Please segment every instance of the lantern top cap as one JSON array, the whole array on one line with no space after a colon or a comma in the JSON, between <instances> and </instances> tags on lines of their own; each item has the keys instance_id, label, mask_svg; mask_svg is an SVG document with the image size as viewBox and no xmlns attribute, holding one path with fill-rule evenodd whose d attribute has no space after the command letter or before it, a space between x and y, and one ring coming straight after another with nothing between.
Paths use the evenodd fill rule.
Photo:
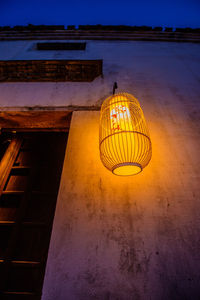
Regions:
<instances>
[{"instance_id":1,"label":"lantern top cap","mask_svg":"<svg viewBox=\"0 0 200 300\"><path fill-rule=\"evenodd\" d=\"M120 93L119 93L112 95L105 99L102 105L102 110L106 109L107 107L116 103L125 102L131 102L140 107L139 101L131 94L123 92L122 92Z\"/></svg>"}]
</instances>

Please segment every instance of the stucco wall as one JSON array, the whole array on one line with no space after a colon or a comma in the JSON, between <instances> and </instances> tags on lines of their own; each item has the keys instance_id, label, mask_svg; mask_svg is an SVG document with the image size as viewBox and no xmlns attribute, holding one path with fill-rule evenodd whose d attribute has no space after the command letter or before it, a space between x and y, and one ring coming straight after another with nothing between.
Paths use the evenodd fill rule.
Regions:
<instances>
[{"instance_id":1,"label":"stucco wall","mask_svg":"<svg viewBox=\"0 0 200 300\"><path fill-rule=\"evenodd\" d=\"M75 112L73 115L63 170L48 259L43 292L43 300L57 299L62 300L89 300L93 299L106 300L143 300L200 299L199 279L200 273L200 246L199 242L200 226L199 211L200 207L199 144L200 133L197 129L197 120L192 115L193 108L187 103L179 102L165 96L160 100L143 101L142 105L150 130L153 146L153 156L151 162L142 173L132 177L118 177L109 172L100 161L98 147L99 112Z\"/></svg>"},{"instance_id":2,"label":"stucco wall","mask_svg":"<svg viewBox=\"0 0 200 300\"><path fill-rule=\"evenodd\" d=\"M145 99L149 101L153 98L159 102L164 96L167 102L169 98L174 98L178 101L188 101L188 97L192 103L198 101L200 92L199 84L200 76L200 44L160 42L124 41L86 41L86 51L40 51L35 49L37 40L31 41L10 41L0 42L0 60L19 59L103 59L103 78L99 77L90 83L67 82L53 83L0 83L0 109L11 110L26 109L36 106L52 106L85 105L89 106L95 105L99 106L105 98L112 92L113 81L117 81L120 90L127 91L134 94L140 99Z\"/></svg>"},{"instance_id":3,"label":"stucco wall","mask_svg":"<svg viewBox=\"0 0 200 300\"><path fill-rule=\"evenodd\" d=\"M86 52L36 51L34 45L37 41L0 42L0 59L103 59L103 78L99 77L90 83L0 83L0 110L26 110L38 106L56 108L71 105L100 106L104 98L111 94L113 81L118 81L119 90L133 93L140 101L149 126L153 148L153 156L149 166L140 174L134 177L123 178L112 175L100 162L98 150L98 134L99 112L74 112L72 120L53 228L43 291L43 300L147 300L200 299L200 281L200 220L199 216L200 202L200 121L200 44L156 42L130 42L88 41Z\"/></svg>"}]
</instances>

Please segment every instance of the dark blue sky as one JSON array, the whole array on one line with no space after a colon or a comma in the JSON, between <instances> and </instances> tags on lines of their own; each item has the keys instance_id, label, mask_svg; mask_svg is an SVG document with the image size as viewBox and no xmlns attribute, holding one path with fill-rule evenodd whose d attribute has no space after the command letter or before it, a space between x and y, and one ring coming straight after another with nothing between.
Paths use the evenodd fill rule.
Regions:
<instances>
[{"instance_id":1,"label":"dark blue sky","mask_svg":"<svg viewBox=\"0 0 200 300\"><path fill-rule=\"evenodd\" d=\"M29 23L36 25L43 24L50 25L52 24L57 25L61 24L66 25L92 24L117 25L121 24L130 25L137 25L183 27L200 27L200 0L192 0L188 1L184 0L155 1L147 0L100 0L102 1L94 0L75 0L65 1L59 0L55 1L49 0L0 0L0 26L8 25L12 26L17 25L26 25Z\"/></svg>"}]
</instances>

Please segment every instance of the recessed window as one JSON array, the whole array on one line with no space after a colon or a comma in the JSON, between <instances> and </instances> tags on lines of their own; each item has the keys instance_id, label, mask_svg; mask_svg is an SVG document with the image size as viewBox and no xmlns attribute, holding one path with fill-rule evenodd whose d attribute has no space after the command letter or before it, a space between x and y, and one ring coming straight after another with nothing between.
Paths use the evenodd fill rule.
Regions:
<instances>
[{"instance_id":1,"label":"recessed window","mask_svg":"<svg viewBox=\"0 0 200 300\"><path fill-rule=\"evenodd\" d=\"M53 42L55 43L49 42L45 42L43 43L37 43L37 50L85 50L86 47L86 43L78 43L72 42L74 43L67 42L61 43L63 42Z\"/></svg>"}]
</instances>

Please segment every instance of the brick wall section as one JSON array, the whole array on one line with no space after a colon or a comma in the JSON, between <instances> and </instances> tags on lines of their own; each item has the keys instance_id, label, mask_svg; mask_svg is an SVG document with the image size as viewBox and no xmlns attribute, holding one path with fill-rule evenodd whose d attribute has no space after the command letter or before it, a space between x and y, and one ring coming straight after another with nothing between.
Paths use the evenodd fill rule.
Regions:
<instances>
[{"instance_id":1,"label":"brick wall section","mask_svg":"<svg viewBox=\"0 0 200 300\"><path fill-rule=\"evenodd\" d=\"M69 81L84 82L82 81L88 82L92 81L97 77L102 74L102 60L74 60L72 61L66 60L10 60L8 61L0 61L0 82L54 82L58 81L59 82Z\"/></svg>"}]
</instances>

